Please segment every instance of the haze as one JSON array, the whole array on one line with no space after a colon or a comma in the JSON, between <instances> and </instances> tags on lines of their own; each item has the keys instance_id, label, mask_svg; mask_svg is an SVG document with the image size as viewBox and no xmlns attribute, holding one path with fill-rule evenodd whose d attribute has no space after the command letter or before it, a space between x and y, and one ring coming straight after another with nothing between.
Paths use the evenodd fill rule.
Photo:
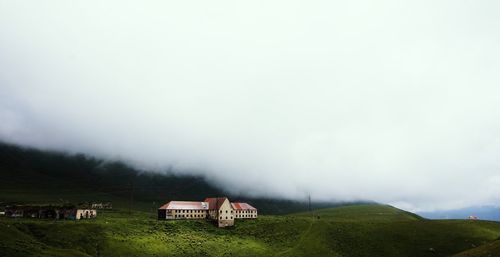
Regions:
<instances>
[{"instance_id":1,"label":"haze","mask_svg":"<svg viewBox=\"0 0 500 257\"><path fill-rule=\"evenodd\" d=\"M271 196L302 199L309 193L315 200L374 200L410 210L442 210L481 205L500 205L500 51L500 5L498 1L101 1L0 1L0 140L40 148L84 153L111 160L120 159L141 168L163 172L172 166L179 173L200 174L232 191L255 196Z\"/></svg>"}]
</instances>

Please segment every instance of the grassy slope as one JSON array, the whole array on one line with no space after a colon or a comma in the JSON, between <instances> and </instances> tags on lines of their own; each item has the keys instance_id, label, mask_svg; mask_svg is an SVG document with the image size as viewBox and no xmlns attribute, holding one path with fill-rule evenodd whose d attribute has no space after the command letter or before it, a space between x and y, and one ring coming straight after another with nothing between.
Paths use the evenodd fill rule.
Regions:
<instances>
[{"instance_id":1,"label":"grassy slope","mask_svg":"<svg viewBox=\"0 0 500 257\"><path fill-rule=\"evenodd\" d=\"M497 240L489 243L487 243L481 246L459 253L460 254L453 255L453 257L500 257L500 239Z\"/></svg>"},{"instance_id":2,"label":"grassy slope","mask_svg":"<svg viewBox=\"0 0 500 257\"><path fill-rule=\"evenodd\" d=\"M262 216L257 220L237 221L235 228L219 229L204 221L156 221L151 213L135 212L130 216L125 212L116 211L101 213L98 219L89 221L44 221L0 219L0 230L9 232L0 234L0 252L8 256L30 256L34 255L59 256L125 256L316 256L371 256L413 256L417 257L436 256L450 256L470 249L476 246L484 247L500 236L500 223L492 222L455 220L447 221L436 221L424 220L412 214L388 206L370 205L360 205L316 211L314 217L307 213L284 216Z\"/></svg>"}]
</instances>

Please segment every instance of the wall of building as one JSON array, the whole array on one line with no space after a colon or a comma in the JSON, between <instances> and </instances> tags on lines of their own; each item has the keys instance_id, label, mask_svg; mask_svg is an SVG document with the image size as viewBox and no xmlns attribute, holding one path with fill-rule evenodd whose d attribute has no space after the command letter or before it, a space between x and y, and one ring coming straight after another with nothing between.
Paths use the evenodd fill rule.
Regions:
<instances>
[{"instance_id":1,"label":"wall of building","mask_svg":"<svg viewBox=\"0 0 500 257\"><path fill-rule=\"evenodd\" d=\"M166 212L166 219L203 219L207 218L207 211L205 210L173 210L167 209Z\"/></svg>"},{"instance_id":2,"label":"wall of building","mask_svg":"<svg viewBox=\"0 0 500 257\"><path fill-rule=\"evenodd\" d=\"M228 199L225 199L219 210L218 217L218 226L221 227L233 226L234 224L234 211Z\"/></svg>"},{"instance_id":3,"label":"wall of building","mask_svg":"<svg viewBox=\"0 0 500 257\"><path fill-rule=\"evenodd\" d=\"M236 210L235 213L235 218L238 219L253 219L257 218L257 210Z\"/></svg>"},{"instance_id":4,"label":"wall of building","mask_svg":"<svg viewBox=\"0 0 500 257\"><path fill-rule=\"evenodd\" d=\"M78 220L81 219L95 218L97 215L97 213L95 209L77 209L75 218Z\"/></svg>"}]
</instances>

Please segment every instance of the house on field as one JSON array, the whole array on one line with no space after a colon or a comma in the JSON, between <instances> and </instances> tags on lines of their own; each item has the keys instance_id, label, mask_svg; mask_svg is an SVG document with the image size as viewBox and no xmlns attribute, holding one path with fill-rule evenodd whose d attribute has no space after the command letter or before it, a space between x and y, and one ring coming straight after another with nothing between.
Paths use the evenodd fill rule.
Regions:
<instances>
[{"instance_id":1,"label":"house on field","mask_svg":"<svg viewBox=\"0 0 500 257\"><path fill-rule=\"evenodd\" d=\"M257 218L257 209L247 203L241 203L237 202L235 203L231 203L231 205L233 209L235 212L235 218L238 219L253 219Z\"/></svg>"},{"instance_id":2,"label":"house on field","mask_svg":"<svg viewBox=\"0 0 500 257\"><path fill-rule=\"evenodd\" d=\"M209 209L208 213L211 219L217 221L218 227L225 227L234 225L234 212L229 201L227 197L219 197L215 198L206 198L205 200L209 205Z\"/></svg>"},{"instance_id":3,"label":"house on field","mask_svg":"<svg viewBox=\"0 0 500 257\"><path fill-rule=\"evenodd\" d=\"M234 225L234 220L239 218L242 219L257 219L257 209L246 203L231 203L227 197L217 197L215 198L206 198L203 202L187 201L171 201L161 206L158 210L158 219L161 220L192 219L208 219L216 222L218 227L226 227Z\"/></svg>"},{"instance_id":4,"label":"house on field","mask_svg":"<svg viewBox=\"0 0 500 257\"><path fill-rule=\"evenodd\" d=\"M74 218L78 220L81 219L89 219L96 218L97 215L97 211L94 209L77 209L73 212L75 212L75 214Z\"/></svg>"}]
</instances>

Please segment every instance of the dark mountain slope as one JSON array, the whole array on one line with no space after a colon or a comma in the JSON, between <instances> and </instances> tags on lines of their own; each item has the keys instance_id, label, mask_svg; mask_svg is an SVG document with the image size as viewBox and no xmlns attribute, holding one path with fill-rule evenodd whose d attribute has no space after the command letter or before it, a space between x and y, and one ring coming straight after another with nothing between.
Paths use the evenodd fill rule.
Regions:
<instances>
[{"instance_id":1,"label":"dark mountain slope","mask_svg":"<svg viewBox=\"0 0 500 257\"><path fill-rule=\"evenodd\" d=\"M275 199L259 198L248 198L230 195L222 189L208 183L202 176L176 175L171 172L163 174L137 170L123 163L106 161L80 154L72 155L59 152L37 150L4 143L0 143L0 202L47 202L51 203L65 201L75 202L98 201L112 201L115 207L130 208L152 211L167 200L201 200L208 196L214 196L229 195L232 200L247 201L259 208L262 213L281 214L308 210L308 204L304 202ZM335 203L313 203L314 209L339 205Z\"/></svg>"}]
</instances>

